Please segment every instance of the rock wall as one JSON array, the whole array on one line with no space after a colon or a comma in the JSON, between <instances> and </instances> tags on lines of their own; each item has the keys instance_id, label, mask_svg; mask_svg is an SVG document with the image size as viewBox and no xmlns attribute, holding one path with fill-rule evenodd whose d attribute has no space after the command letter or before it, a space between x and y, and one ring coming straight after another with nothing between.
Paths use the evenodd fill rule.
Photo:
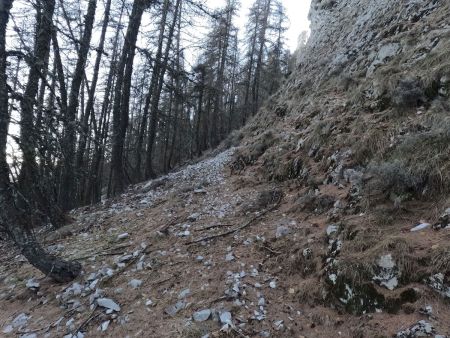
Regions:
<instances>
[{"instance_id":1,"label":"rock wall","mask_svg":"<svg viewBox=\"0 0 450 338\"><path fill-rule=\"evenodd\" d=\"M308 72L314 70L326 75L336 75L344 72L350 74L363 71L370 76L375 72L377 68L396 55L415 49L411 62L418 60L438 46L440 41L437 37L450 30L450 25L446 17L434 18L439 22L432 22L427 27L426 20L431 14L448 6L448 1L442 0L338 0L313 0L310 12L311 28L312 32L307 49L301 61ZM420 45L411 45L407 37L417 33L427 34L426 39L420 39ZM420 27L423 32L417 32L415 26ZM431 29L436 32L432 35Z\"/></svg>"}]
</instances>

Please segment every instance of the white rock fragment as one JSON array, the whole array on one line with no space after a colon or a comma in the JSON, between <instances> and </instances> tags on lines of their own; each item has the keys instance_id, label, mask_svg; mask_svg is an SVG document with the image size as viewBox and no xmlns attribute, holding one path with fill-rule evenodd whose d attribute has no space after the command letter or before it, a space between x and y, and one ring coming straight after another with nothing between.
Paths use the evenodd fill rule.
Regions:
<instances>
[{"instance_id":1,"label":"white rock fragment","mask_svg":"<svg viewBox=\"0 0 450 338\"><path fill-rule=\"evenodd\" d=\"M232 316L230 312L226 311L219 313L220 322L223 324L227 324L231 325L232 323Z\"/></svg>"},{"instance_id":2,"label":"white rock fragment","mask_svg":"<svg viewBox=\"0 0 450 338\"><path fill-rule=\"evenodd\" d=\"M97 277L97 273L94 272L92 273L88 276L87 281L94 281Z\"/></svg>"},{"instance_id":3,"label":"white rock fragment","mask_svg":"<svg viewBox=\"0 0 450 338\"><path fill-rule=\"evenodd\" d=\"M431 224L427 223L420 223L420 224L416 226L409 231L414 232L416 232L427 228L431 226Z\"/></svg>"},{"instance_id":4,"label":"white rock fragment","mask_svg":"<svg viewBox=\"0 0 450 338\"><path fill-rule=\"evenodd\" d=\"M377 264L380 269L379 273L373 277L373 280L379 282L380 285L385 287L390 290L393 290L399 285L398 278L400 275L391 254L387 254L380 257Z\"/></svg>"},{"instance_id":5,"label":"white rock fragment","mask_svg":"<svg viewBox=\"0 0 450 338\"><path fill-rule=\"evenodd\" d=\"M121 233L123 234L119 234L117 238L119 240L123 240L128 238L129 237L129 233Z\"/></svg>"},{"instance_id":6,"label":"white rock fragment","mask_svg":"<svg viewBox=\"0 0 450 338\"><path fill-rule=\"evenodd\" d=\"M229 262L234 260L235 258L232 252L230 252L226 255L225 260L225 261Z\"/></svg>"},{"instance_id":7,"label":"white rock fragment","mask_svg":"<svg viewBox=\"0 0 450 338\"><path fill-rule=\"evenodd\" d=\"M19 337L21 338L37 338L37 334L35 333L26 333L28 334L24 334Z\"/></svg>"},{"instance_id":8,"label":"white rock fragment","mask_svg":"<svg viewBox=\"0 0 450 338\"><path fill-rule=\"evenodd\" d=\"M34 291L34 290L38 290L40 286L39 282L35 281L34 278L32 278L27 281L26 286L27 288Z\"/></svg>"},{"instance_id":9,"label":"white rock fragment","mask_svg":"<svg viewBox=\"0 0 450 338\"><path fill-rule=\"evenodd\" d=\"M191 233L189 230L185 230L185 231L180 232L176 235L179 237L188 237L192 234Z\"/></svg>"},{"instance_id":10,"label":"white rock fragment","mask_svg":"<svg viewBox=\"0 0 450 338\"><path fill-rule=\"evenodd\" d=\"M123 288L119 287L117 288L115 288L114 291L115 294L122 294L124 290Z\"/></svg>"},{"instance_id":11,"label":"white rock fragment","mask_svg":"<svg viewBox=\"0 0 450 338\"><path fill-rule=\"evenodd\" d=\"M99 289L95 289L95 292L93 293L89 296L89 300L90 304L92 304L96 301L95 300L102 297L104 293L103 290Z\"/></svg>"},{"instance_id":12,"label":"white rock fragment","mask_svg":"<svg viewBox=\"0 0 450 338\"><path fill-rule=\"evenodd\" d=\"M198 220L200 216L200 214L198 213L194 213L192 214L189 216L188 216L187 220L191 222L194 222Z\"/></svg>"},{"instance_id":13,"label":"white rock fragment","mask_svg":"<svg viewBox=\"0 0 450 338\"><path fill-rule=\"evenodd\" d=\"M278 330L282 329L284 325L284 321L282 320L277 320L279 321L275 321L274 324L276 330Z\"/></svg>"},{"instance_id":14,"label":"white rock fragment","mask_svg":"<svg viewBox=\"0 0 450 338\"><path fill-rule=\"evenodd\" d=\"M110 320L109 320L102 322L102 324L100 326L100 331L105 332L107 329L110 323Z\"/></svg>"},{"instance_id":15,"label":"white rock fragment","mask_svg":"<svg viewBox=\"0 0 450 338\"><path fill-rule=\"evenodd\" d=\"M278 286L277 285L275 281L271 281L269 284L270 288L274 289Z\"/></svg>"},{"instance_id":16,"label":"white rock fragment","mask_svg":"<svg viewBox=\"0 0 450 338\"><path fill-rule=\"evenodd\" d=\"M146 299L145 306L152 306L153 305L153 301L149 299L147 301Z\"/></svg>"},{"instance_id":17,"label":"white rock fragment","mask_svg":"<svg viewBox=\"0 0 450 338\"><path fill-rule=\"evenodd\" d=\"M393 259L391 254L387 254L380 257L381 258L377 261L377 265L382 268L387 269L391 269L395 267L395 263Z\"/></svg>"},{"instance_id":18,"label":"white rock fragment","mask_svg":"<svg viewBox=\"0 0 450 338\"><path fill-rule=\"evenodd\" d=\"M381 285L385 286L388 289L392 291L393 290L398 286L398 281L397 277L392 277L392 278L386 281L381 282Z\"/></svg>"},{"instance_id":19,"label":"white rock fragment","mask_svg":"<svg viewBox=\"0 0 450 338\"><path fill-rule=\"evenodd\" d=\"M106 268L105 271L105 275L109 276L107 277L112 277L114 274L114 270L110 268Z\"/></svg>"},{"instance_id":20,"label":"white rock fragment","mask_svg":"<svg viewBox=\"0 0 450 338\"><path fill-rule=\"evenodd\" d=\"M73 334L71 333L69 334L64 336L63 338L85 338L85 337L84 333L80 332L75 333L77 334Z\"/></svg>"},{"instance_id":21,"label":"white rock fragment","mask_svg":"<svg viewBox=\"0 0 450 338\"><path fill-rule=\"evenodd\" d=\"M165 312L172 317L176 315L177 313L185 308L187 304L184 301L180 300L175 304L166 308Z\"/></svg>"},{"instance_id":22,"label":"white rock fragment","mask_svg":"<svg viewBox=\"0 0 450 338\"><path fill-rule=\"evenodd\" d=\"M259 321L263 321L266 317L266 315L262 312L257 311L255 309L254 313L254 316L252 318L257 320Z\"/></svg>"},{"instance_id":23,"label":"white rock fragment","mask_svg":"<svg viewBox=\"0 0 450 338\"><path fill-rule=\"evenodd\" d=\"M89 289L91 290L95 290L96 287L99 281L100 280L96 279L92 281L89 285Z\"/></svg>"},{"instance_id":24,"label":"white rock fragment","mask_svg":"<svg viewBox=\"0 0 450 338\"><path fill-rule=\"evenodd\" d=\"M12 323L13 328L18 328L23 326L26 325L28 321L28 320L32 317L25 314L26 313L22 313L15 317L15 318Z\"/></svg>"},{"instance_id":25,"label":"white rock fragment","mask_svg":"<svg viewBox=\"0 0 450 338\"><path fill-rule=\"evenodd\" d=\"M242 243L246 246L251 245L253 243L253 239L252 238L248 238Z\"/></svg>"},{"instance_id":26,"label":"white rock fragment","mask_svg":"<svg viewBox=\"0 0 450 338\"><path fill-rule=\"evenodd\" d=\"M334 285L336 284L337 280L337 275L335 274L331 274L328 276L330 280L333 284Z\"/></svg>"},{"instance_id":27,"label":"white rock fragment","mask_svg":"<svg viewBox=\"0 0 450 338\"><path fill-rule=\"evenodd\" d=\"M12 325L8 325L4 327L2 331L3 333L8 334L12 332L13 332L14 329Z\"/></svg>"},{"instance_id":28,"label":"white rock fragment","mask_svg":"<svg viewBox=\"0 0 450 338\"><path fill-rule=\"evenodd\" d=\"M75 328L74 324L75 320L74 318L70 318L66 323L65 325L67 325L65 326L71 330L73 330Z\"/></svg>"},{"instance_id":29,"label":"white rock fragment","mask_svg":"<svg viewBox=\"0 0 450 338\"><path fill-rule=\"evenodd\" d=\"M276 238L278 239L286 236L290 234L291 232L290 228L289 228L285 226L278 226L276 232Z\"/></svg>"},{"instance_id":30,"label":"white rock fragment","mask_svg":"<svg viewBox=\"0 0 450 338\"><path fill-rule=\"evenodd\" d=\"M424 307L419 309L419 313L430 316L433 314L433 307L430 305Z\"/></svg>"},{"instance_id":31,"label":"white rock fragment","mask_svg":"<svg viewBox=\"0 0 450 338\"><path fill-rule=\"evenodd\" d=\"M135 279L131 279L133 280L129 281L128 285L132 287L134 289L135 289L139 288L142 284L143 283L142 280Z\"/></svg>"},{"instance_id":32,"label":"white rock fragment","mask_svg":"<svg viewBox=\"0 0 450 338\"><path fill-rule=\"evenodd\" d=\"M258 270L255 268L253 266L250 272L250 275L253 277L257 277L259 274Z\"/></svg>"},{"instance_id":33,"label":"white rock fragment","mask_svg":"<svg viewBox=\"0 0 450 338\"><path fill-rule=\"evenodd\" d=\"M120 307L118 304L111 299L107 298L100 298L98 299L97 300L97 304L101 307L114 311L119 312L121 308Z\"/></svg>"},{"instance_id":34,"label":"white rock fragment","mask_svg":"<svg viewBox=\"0 0 450 338\"><path fill-rule=\"evenodd\" d=\"M211 315L211 310L209 309L203 309L205 310L201 310L194 313L193 316L194 321L199 322L203 322L207 320L208 320Z\"/></svg>"},{"instance_id":35,"label":"white rock fragment","mask_svg":"<svg viewBox=\"0 0 450 338\"><path fill-rule=\"evenodd\" d=\"M181 291L178 295L178 299L183 299L185 298L191 294L191 290L189 289L185 289Z\"/></svg>"},{"instance_id":36,"label":"white rock fragment","mask_svg":"<svg viewBox=\"0 0 450 338\"><path fill-rule=\"evenodd\" d=\"M330 237L332 234L337 232L339 228L337 225L333 224L328 226L326 232L328 237Z\"/></svg>"},{"instance_id":37,"label":"white rock fragment","mask_svg":"<svg viewBox=\"0 0 450 338\"><path fill-rule=\"evenodd\" d=\"M131 260L133 257L133 255L131 254L127 255L125 255L120 257L118 261L120 263L124 263Z\"/></svg>"},{"instance_id":38,"label":"white rock fragment","mask_svg":"<svg viewBox=\"0 0 450 338\"><path fill-rule=\"evenodd\" d=\"M143 199L138 203L142 205L149 204L151 203L151 200L149 198L145 198Z\"/></svg>"}]
</instances>

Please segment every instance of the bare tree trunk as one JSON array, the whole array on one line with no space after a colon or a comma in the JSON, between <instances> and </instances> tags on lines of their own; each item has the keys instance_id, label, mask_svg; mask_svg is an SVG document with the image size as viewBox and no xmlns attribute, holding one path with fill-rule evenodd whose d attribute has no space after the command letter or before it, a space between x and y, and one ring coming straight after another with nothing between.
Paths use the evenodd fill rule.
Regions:
<instances>
[{"instance_id":1,"label":"bare tree trunk","mask_svg":"<svg viewBox=\"0 0 450 338\"><path fill-rule=\"evenodd\" d=\"M67 112L68 96L66 87L64 71L63 64L61 59L60 50L57 37L56 27L53 27L52 32L52 38L54 57L57 77L59 86L60 98L59 102L60 104L60 108L61 116L67 116Z\"/></svg>"},{"instance_id":2,"label":"bare tree trunk","mask_svg":"<svg viewBox=\"0 0 450 338\"><path fill-rule=\"evenodd\" d=\"M113 109L113 125L112 146L111 169L111 184L108 192L108 196L114 196L123 192L126 185L124 167L124 145L129 119L128 115L129 107L128 107L130 92L130 88L129 84L131 80L133 62L134 58L136 42L143 13L148 4L147 0L134 0L133 7L130 17L130 22L127 31L121 57L117 69L117 77Z\"/></svg>"},{"instance_id":3,"label":"bare tree trunk","mask_svg":"<svg viewBox=\"0 0 450 338\"><path fill-rule=\"evenodd\" d=\"M6 149L10 118L10 113L8 110L8 100L7 77L6 72L7 60L5 47L6 45L6 30L9 19L9 13L13 3L13 0L2 0L0 3L0 185L2 181L4 182L0 187L0 189L4 189L8 186L5 183L9 182L9 169L6 158ZM4 191L0 190L0 194Z\"/></svg>"},{"instance_id":4,"label":"bare tree trunk","mask_svg":"<svg viewBox=\"0 0 450 338\"><path fill-rule=\"evenodd\" d=\"M195 130L196 148L196 152L197 156L201 156L203 150L200 131L203 124L204 117L203 116L203 102L205 83L205 76L206 70L204 65L200 65L198 70L200 73L200 77L198 87L199 94L198 98L197 109L197 114Z\"/></svg>"},{"instance_id":5,"label":"bare tree trunk","mask_svg":"<svg viewBox=\"0 0 450 338\"><path fill-rule=\"evenodd\" d=\"M152 159L153 161L153 149L155 141L156 134L158 121L158 111L160 98L163 86L163 82L168 63L168 59L171 46L177 21L178 13L181 4L181 0L177 0L174 10L174 17L170 27L165 50L164 57L162 61L162 66L160 71L156 89L155 93L152 96L151 113L151 117L150 128L147 143L146 166L145 175L146 179L153 178L156 176L153 166Z\"/></svg>"},{"instance_id":6,"label":"bare tree trunk","mask_svg":"<svg viewBox=\"0 0 450 338\"><path fill-rule=\"evenodd\" d=\"M76 116L79 103L79 95L84 73L87 58L89 51L93 25L94 23L97 0L90 0L89 3L86 16L83 35L80 47L78 53L77 63L73 74L73 78L69 98L69 103L65 120L65 136L63 140L64 158L64 165L63 170L59 204L64 211L68 211L75 206L75 199L76 195L75 188L75 170L74 166L75 154L76 132Z\"/></svg>"},{"instance_id":7,"label":"bare tree trunk","mask_svg":"<svg viewBox=\"0 0 450 338\"><path fill-rule=\"evenodd\" d=\"M135 170L135 178L138 182L142 180L143 177L142 172L142 154L143 150L144 140L145 133L147 129L147 125L151 92L151 88L145 96L144 105L141 116L141 119L137 133L137 137L135 155L136 159ZM151 61L149 61L149 67L151 67ZM154 64L153 68L156 66ZM152 78L154 74L153 72ZM142 90L144 91L144 87Z\"/></svg>"},{"instance_id":8,"label":"bare tree trunk","mask_svg":"<svg viewBox=\"0 0 450 338\"><path fill-rule=\"evenodd\" d=\"M166 166L168 172L172 167L171 165L174 153L175 144L178 132L179 119L179 115L182 115L183 107L183 97L184 95L180 80L181 72L181 64L180 66L181 58L181 22L182 8L180 5L180 13L178 19L177 32L176 57L174 71L173 69L175 80L175 87L174 91L175 99L175 107L173 127L173 131L170 148L170 151Z\"/></svg>"},{"instance_id":9,"label":"bare tree trunk","mask_svg":"<svg viewBox=\"0 0 450 338\"><path fill-rule=\"evenodd\" d=\"M243 125L247 121L248 115L250 95L252 76L253 74L254 60L257 38L257 34L259 27L259 10L255 20L255 26L251 38L251 44L250 59L247 66L248 67L245 85L244 105L243 110L244 108L243 117Z\"/></svg>"},{"instance_id":10,"label":"bare tree trunk","mask_svg":"<svg viewBox=\"0 0 450 338\"><path fill-rule=\"evenodd\" d=\"M83 170L84 154L88 137L89 125L89 120L93 112L95 93L97 85L101 59L104 48L105 38L109 22L109 17L111 4L111 0L107 0L105 8L103 23L102 28L99 45L97 49L97 54L93 72L94 72L85 113L82 119L80 136L77 153L76 155L75 166L80 182L80 186L83 190L85 187L85 181L82 174ZM82 201L82 193L78 191L78 198L81 203Z\"/></svg>"},{"instance_id":11,"label":"bare tree trunk","mask_svg":"<svg viewBox=\"0 0 450 338\"><path fill-rule=\"evenodd\" d=\"M165 0L162 10L161 19L159 27L159 33L157 49L155 57L149 91L146 98L143 114L143 122L140 128L137 145L136 154L137 161L136 162L136 167L140 170L142 158L142 154L144 135L147 128L147 123L151 104L153 95L155 95L158 83L159 75L161 67L163 51L164 34L165 32L167 18L169 7L169 0ZM147 166L146 164L143 177L147 179Z\"/></svg>"},{"instance_id":12,"label":"bare tree trunk","mask_svg":"<svg viewBox=\"0 0 450 338\"><path fill-rule=\"evenodd\" d=\"M261 73L262 69L263 54L266 41L266 33L268 26L268 19L270 14L271 8L271 0L267 0L265 4L263 15L263 20L258 37L259 47L256 63L255 72L252 88L252 114L256 113L259 107L259 101L260 97L259 93Z\"/></svg>"},{"instance_id":13,"label":"bare tree trunk","mask_svg":"<svg viewBox=\"0 0 450 338\"><path fill-rule=\"evenodd\" d=\"M233 12L228 2L227 11L227 15L225 21L221 30L221 39L223 39L222 43L218 69L215 102L214 107L214 111L212 131L212 136L211 143L213 147L217 146L221 140L222 136L220 131L218 135L217 121L223 113L224 87L225 68L228 55L228 51Z\"/></svg>"},{"instance_id":14,"label":"bare tree trunk","mask_svg":"<svg viewBox=\"0 0 450 338\"><path fill-rule=\"evenodd\" d=\"M114 86L114 79L117 74L117 63L119 38L121 30L122 20L124 10L125 2L123 2L121 8L119 16L118 23L113 41L111 63L106 83L105 92L102 104L101 113L96 130L95 128L94 146L95 148L93 158L91 162L90 169L89 178L84 199L86 204L90 203L94 204L100 202L101 198L102 182L103 177L102 172L102 165L104 158L105 149L109 126L110 105L111 101L112 90Z\"/></svg>"}]
</instances>

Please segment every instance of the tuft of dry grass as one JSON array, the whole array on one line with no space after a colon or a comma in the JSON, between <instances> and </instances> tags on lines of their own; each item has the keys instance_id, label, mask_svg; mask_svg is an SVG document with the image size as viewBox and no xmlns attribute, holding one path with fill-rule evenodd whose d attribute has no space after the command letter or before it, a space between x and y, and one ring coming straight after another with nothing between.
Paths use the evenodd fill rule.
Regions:
<instances>
[{"instance_id":1,"label":"tuft of dry grass","mask_svg":"<svg viewBox=\"0 0 450 338\"><path fill-rule=\"evenodd\" d=\"M328 139L329 139L333 129L334 122L329 120L327 121L321 121L317 122L310 134L309 138L306 143L306 146L310 148L314 146L319 147L327 143Z\"/></svg>"},{"instance_id":2,"label":"tuft of dry grass","mask_svg":"<svg viewBox=\"0 0 450 338\"><path fill-rule=\"evenodd\" d=\"M298 289L295 295L296 300L301 304L306 304L314 306L323 302L324 288L322 284L315 278L310 278L305 280L301 280L298 285Z\"/></svg>"},{"instance_id":3,"label":"tuft of dry grass","mask_svg":"<svg viewBox=\"0 0 450 338\"><path fill-rule=\"evenodd\" d=\"M338 269L344 278L351 281L355 285L362 285L370 281L374 274L376 266L376 261L383 255L388 253L392 254L401 275L401 281L406 283L416 281L420 279L420 266L419 262L420 258L414 255L414 250L411 243L402 237L398 236L388 236L380 241L380 237L362 235L358 236L352 241L347 241L343 247L338 265Z\"/></svg>"},{"instance_id":4,"label":"tuft of dry grass","mask_svg":"<svg viewBox=\"0 0 450 338\"><path fill-rule=\"evenodd\" d=\"M445 274L450 273L450 245L446 245L446 246L440 248L436 251L432 257L431 262L432 269L434 273L438 273L440 272Z\"/></svg>"},{"instance_id":5,"label":"tuft of dry grass","mask_svg":"<svg viewBox=\"0 0 450 338\"><path fill-rule=\"evenodd\" d=\"M394 135L394 131L387 131L376 128L369 130L361 136L360 140L354 147L354 160L359 164L368 164L366 163L375 157L383 158L389 149L391 141L390 140Z\"/></svg>"},{"instance_id":6,"label":"tuft of dry grass","mask_svg":"<svg viewBox=\"0 0 450 338\"><path fill-rule=\"evenodd\" d=\"M231 168L233 172L240 172L245 169L245 167L252 165L266 152L266 150L273 146L276 141L276 138L274 134L270 129L264 133L260 135L254 140L249 144L242 147L237 151L231 164Z\"/></svg>"},{"instance_id":7,"label":"tuft of dry grass","mask_svg":"<svg viewBox=\"0 0 450 338\"><path fill-rule=\"evenodd\" d=\"M364 190L366 195L381 194L386 198L394 195L398 197L409 195L418 199L446 193L450 190L450 116L435 115L431 118L427 128L423 131L412 133L402 138L396 148L383 160L373 160L367 169L374 179L367 183Z\"/></svg>"},{"instance_id":8,"label":"tuft of dry grass","mask_svg":"<svg viewBox=\"0 0 450 338\"><path fill-rule=\"evenodd\" d=\"M287 270L288 274L294 275L299 274L304 278L313 274L317 271L317 267L319 266L319 262L317 260L314 256L310 257L304 257L302 249L290 255L287 261Z\"/></svg>"}]
</instances>

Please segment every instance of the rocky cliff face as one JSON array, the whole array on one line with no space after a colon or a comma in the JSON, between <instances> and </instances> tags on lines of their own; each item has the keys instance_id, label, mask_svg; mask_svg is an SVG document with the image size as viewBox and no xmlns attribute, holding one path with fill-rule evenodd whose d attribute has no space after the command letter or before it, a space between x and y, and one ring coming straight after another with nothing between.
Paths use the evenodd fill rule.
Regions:
<instances>
[{"instance_id":1,"label":"rocky cliff face","mask_svg":"<svg viewBox=\"0 0 450 338\"><path fill-rule=\"evenodd\" d=\"M447 19L443 14L446 1L412 0L402 1L382 0L351 0L347 1L313 1L310 14L312 35L302 61L307 70L315 70L325 76L344 74L351 76L365 75L370 77L380 67L399 54L411 54L410 65L424 57L439 45L440 40L450 27ZM408 38L414 37L418 38L417 34L422 35L415 42Z\"/></svg>"},{"instance_id":2,"label":"rocky cliff face","mask_svg":"<svg viewBox=\"0 0 450 338\"><path fill-rule=\"evenodd\" d=\"M409 172L409 177L401 177L402 182L388 181L395 196L406 194L428 196L438 193L448 193L450 184L449 163L446 156L450 132L449 102L450 86L450 62L447 56L450 52L450 41L449 2L444 0L376 1L365 0L325 1L314 0L312 4L310 14L312 33L307 45L301 52L297 68L281 90L271 101L249 128L251 132L258 134L269 129L271 134L282 138L284 154L306 148L306 153L317 161L327 160L336 152L349 161L346 167L383 176L381 172L394 171ZM379 168L390 164L396 168ZM265 176L273 178L273 171ZM430 151L433 143L438 148Z\"/></svg>"}]
</instances>

